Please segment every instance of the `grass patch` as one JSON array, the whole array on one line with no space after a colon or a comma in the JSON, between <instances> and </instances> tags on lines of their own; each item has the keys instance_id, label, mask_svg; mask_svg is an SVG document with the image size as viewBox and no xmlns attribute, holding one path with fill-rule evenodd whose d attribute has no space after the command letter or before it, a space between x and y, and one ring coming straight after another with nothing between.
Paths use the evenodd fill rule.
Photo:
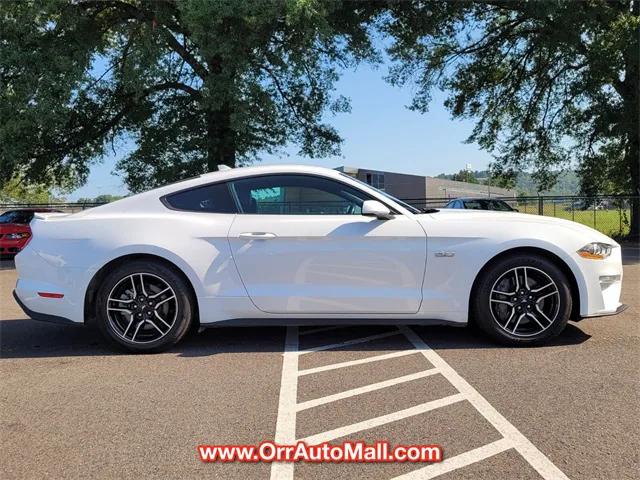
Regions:
<instances>
[{"instance_id":1,"label":"grass patch","mask_svg":"<svg viewBox=\"0 0 640 480\"><path fill-rule=\"evenodd\" d=\"M561 203L553 204L546 202L543 206L543 215L574 221L598 230L608 236L615 237L624 237L629 234L630 228L628 221L630 217L630 209L589 209L586 210L572 209L570 204ZM517 207L521 213L538 214L538 204L533 202L528 202L525 204L519 204Z\"/></svg>"}]
</instances>

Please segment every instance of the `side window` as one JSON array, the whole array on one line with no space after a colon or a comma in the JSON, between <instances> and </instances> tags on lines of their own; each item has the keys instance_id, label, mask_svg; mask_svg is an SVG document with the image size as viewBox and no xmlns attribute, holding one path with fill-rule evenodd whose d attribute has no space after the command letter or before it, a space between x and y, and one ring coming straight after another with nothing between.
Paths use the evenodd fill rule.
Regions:
<instances>
[{"instance_id":1,"label":"side window","mask_svg":"<svg viewBox=\"0 0 640 480\"><path fill-rule=\"evenodd\" d=\"M469 200L471 201L465 201L464 204L466 209L471 209L482 210L483 208L482 204L478 201L474 200Z\"/></svg>"},{"instance_id":2,"label":"side window","mask_svg":"<svg viewBox=\"0 0 640 480\"><path fill-rule=\"evenodd\" d=\"M489 210L506 211L511 211L511 208L506 202L493 200L489 202Z\"/></svg>"},{"instance_id":3,"label":"side window","mask_svg":"<svg viewBox=\"0 0 640 480\"><path fill-rule=\"evenodd\" d=\"M197 212L220 213L237 213L237 209L226 183L219 183L187 190L168 195L165 198L166 203L173 209Z\"/></svg>"},{"instance_id":4,"label":"side window","mask_svg":"<svg viewBox=\"0 0 640 480\"><path fill-rule=\"evenodd\" d=\"M231 182L232 188L240 206L241 213L262 214L297 215L361 215L363 202L369 198L366 194L345 184L331 180L318 177L301 175L274 175L248 178Z\"/></svg>"}]
</instances>

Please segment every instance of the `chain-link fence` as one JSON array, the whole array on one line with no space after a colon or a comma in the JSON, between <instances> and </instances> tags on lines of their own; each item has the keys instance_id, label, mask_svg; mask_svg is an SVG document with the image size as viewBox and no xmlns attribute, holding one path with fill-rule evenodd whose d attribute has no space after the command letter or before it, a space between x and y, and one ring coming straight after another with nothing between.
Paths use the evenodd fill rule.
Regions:
<instances>
[{"instance_id":1,"label":"chain-link fence","mask_svg":"<svg viewBox=\"0 0 640 480\"><path fill-rule=\"evenodd\" d=\"M491 197L492 200L500 200L505 202L512 208L522 213L550 216L574 221L594 228L610 236L626 236L629 232L631 203L634 199L638 201L638 196L545 196L523 197ZM50 204L0 204L0 213L10 209L29 208L47 208L72 213L100 205L95 203L52 203ZM419 208L442 208L455 199L443 198L420 198L402 199L407 203Z\"/></svg>"},{"instance_id":2,"label":"chain-link fence","mask_svg":"<svg viewBox=\"0 0 640 480\"><path fill-rule=\"evenodd\" d=\"M61 203L55 202L57 203L0 203L0 214L4 213L5 211L21 209L49 209L67 213L75 213L86 209L95 207L104 204L102 203L83 203L73 202Z\"/></svg>"},{"instance_id":3,"label":"chain-link fence","mask_svg":"<svg viewBox=\"0 0 640 480\"><path fill-rule=\"evenodd\" d=\"M574 221L588 226L598 230L609 236L623 236L628 235L630 227L630 213L632 200L639 201L637 196L619 196L551 196L491 197L492 200L500 200L505 202L512 208L522 213L550 216ZM441 208L455 200L451 198L425 198L423 199L405 199L404 201L418 208Z\"/></svg>"}]
</instances>

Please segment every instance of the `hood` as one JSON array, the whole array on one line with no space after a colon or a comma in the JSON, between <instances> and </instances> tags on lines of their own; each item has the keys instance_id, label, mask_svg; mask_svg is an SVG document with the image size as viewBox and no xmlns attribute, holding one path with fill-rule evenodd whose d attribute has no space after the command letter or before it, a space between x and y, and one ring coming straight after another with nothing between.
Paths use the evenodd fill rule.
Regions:
<instances>
[{"instance_id":1,"label":"hood","mask_svg":"<svg viewBox=\"0 0 640 480\"><path fill-rule=\"evenodd\" d=\"M559 230L569 230L576 234L583 236L591 241L597 241L611 244L612 245L619 245L614 240L600 232L590 227L573 221L541 215L512 212L491 211L481 210L447 209L440 209L438 213L428 214L433 220L447 222L467 222L471 221L484 223L488 222L489 226L494 225L500 225L501 228L507 228L515 223L531 225L534 228L538 227L547 228L556 228Z\"/></svg>"}]
</instances>

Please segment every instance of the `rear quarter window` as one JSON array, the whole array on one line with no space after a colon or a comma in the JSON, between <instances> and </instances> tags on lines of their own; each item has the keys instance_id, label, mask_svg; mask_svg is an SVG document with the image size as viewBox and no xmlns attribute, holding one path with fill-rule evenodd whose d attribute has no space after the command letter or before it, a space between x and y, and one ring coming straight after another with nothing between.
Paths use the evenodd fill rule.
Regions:
<instances>
[{"instance_id":1,"label":"rear quarter window","mask_svg":"<svg viewBox=\"0 0 640 480\"><path fill-rule=\"evenodd\" d=\"M237 208L226 183L218 183L195 188L171 194L164 197L162 202L171 209L186 211L214 213L237 213Z\"/></svg>"}]
</instances>

